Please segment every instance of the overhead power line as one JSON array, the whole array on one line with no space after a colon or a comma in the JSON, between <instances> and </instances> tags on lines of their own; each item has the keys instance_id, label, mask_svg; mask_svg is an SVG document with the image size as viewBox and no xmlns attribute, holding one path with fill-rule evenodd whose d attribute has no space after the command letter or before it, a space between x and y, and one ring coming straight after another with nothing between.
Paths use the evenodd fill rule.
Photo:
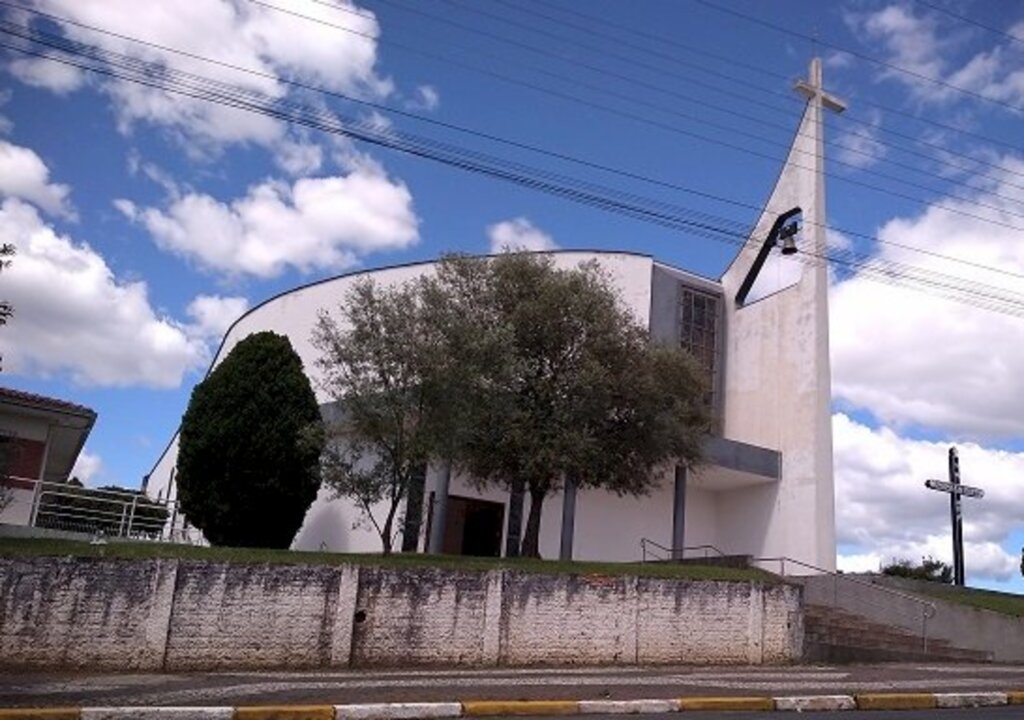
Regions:
<instances>
[{"instance_id":1,"label":"overhead power line","mask_svg":"<svg viewBox=\"0 0 1024 720\"><path fill-rule=\"evenodd\" d=\"M1006 38L1018 44L1024 45L1024 37L1012 34L994 27L962 14L957 13L949 9L925 0L913 0L918 4L940 13L944 14L959 21L985 30L989 32Z\"/></svg>"},{"instance_id":2,"label":"overhead power line","mask_svg":"<svg viewBox=\"0 0 1024 720\"><path fill-rule=\"evenodd\" d=\"M630 47L654 56L665 58L687 67L695 68L727 82L732 81L741 84L744 88L778 97L788 101L800 102L795 96L768 89L756 84L746 82L730 75L689 62L636 43L623 43L622 34L627 33L647 39L654 39L689 53L714 58L717 64L726 64L758 72L791 83L791 77L779 72L747 64L724 55L718 54L657 35L640 31L617 24L600 17L557 5L545 6L556 8L563 13L588 20L595 24L614 28L617 33L604 33L577 23L569 23L550 14L531 10L507 0L494 0L499 4L542 19L548 25L561 25ZM908 153L956 170L974 173L979 165L1007 174L1007 169L1000 165L924 139L920 134L910 134L855 117L848 112L838 118L842 124L854 124L873 132L908 140L917 145L939 151L943 154L969 160L973 165L968 167L925 153L860 132L850 135L865 139L876 145ZM950 132L964 135L985 142L998 144L1009 149L1024 151L1019 146L926 118L867 99L861 99L859 103L866 107L897 115ZM673 74L673 78L708 89L714 92L779 113L789 114L790 110L721 87L684 76ZM484 32L475 26L469 26L423 11L422 4L413 9L395 0L377 0L394 8L463 29L478 35ZM480 15L497 19L563 41L567 39L544 30L515 21L481 10L478 5L459 5L463 9ZM578 60L558 55L534 46L527 46L531 51L545 54L571 64L591 68ZM330 0L308 0L312 2L348 12L351 10ZM869 155L849 145L835 141L826 141L831 145L862 155ZM522 47L523 43L487 33L491 37ZM661 72L658 68L645 63L640 67ZM576 44L597 53L598 47ZM1010 170L1010 174L1024 177L1024 173ZM876 157L879 162L893 162L885 158ZM629 82L644 84L631 76ZM722 108L701 100L710 107ZM453 0L438 0L450 4ZM751 116L737 114L747 119ZM533 68L540 73L544 70ZM908 167L897 163L893 163L902 167ZM760 123L764 118L757 118Z\"/></svg>"},{"instance_id":3,"label":"overhead power line","mask_svg":"<svg viewBox=\"0 0 1024 720\"><path fill-rule=\"evenodd\" d=\"M431 20L596 72L685 101L700 103L704 109L710 108L732 116L791 133L791 128L774 123L679 92L576 59L570 60L548 50L497 34L416 8L407 7L393 0L377 0L393 7ZM598 85L542 68L513 60L512 63L549 77L605 95L660 111L688 121L787 149L788 141L783 144L760 135L711 120L701 114L684 113L670 107L609 89L606 84ZM985 190L990 197L1024 206L1024 201L984 185L984 178L994 179L984 172L979 176L977 167L969 167L901 146L895 146L865 134L855 133L854 136L887 148L892 147L961 173L971 173L967 176L974 184L942 178L951 188L962 187L970 191ZM618 109L558 92L559 97L672 132L780 162L780 157L767 155L711 137ZM974 198L872 169L859 162L834 159L830 161L863 174L902 184L910 188L945 194L969 204L1002 212L1004 208L983 203ZM943 153L963 158L999 173L998 183L1009 188L1024 190L1024 186L1008 180L1007 176L1024 177L1024 173L992 162L922 141L920 137L891 131L917 143L941 149ZM827 144L879 164L890 165L935 180L936 171L900 162L836 140L825 140ZM675 78L789 115L789 111L685 76L669 74ZM317 18L261 0L249 0L260 6L341 30L345 28L322 18ZM466 9L482 16L503 20L521 28L528 29L559 40L566 40L560 36L471 6ZM348 13L359 14L356 10L329 0L308 0L313 3ZM862 186L890 194L891 190L856 181ZM904 199L923 203L931 200L901 194ZM495 58L503 63L509 63L509 59L483 52L482 55ZM662 69L640 62L639 67L657 71ZM846 176L828 174L841 181L851 182ZM579 47L596 51L595 46L577 43ZM714 72L719 77L728 80L736 80L731 76ZM526 83L529 88L545 92L549 90ZM806 156L817 157L815 152L797 151ZM861 123L877 130L889 131L866 123ZM785 95L786 99L798 101L795 96ZM758 85L742 84L762 90ZM441 1L461 7L450 0Z\"/></svg>"},{"instance_id":4,"label":"overhead power line","mask_svg":"<svg viewBox=\"0 0 1024 720\"><path fill-rule=\"evenodd\" d=\"M821 39L749 14L725 7L709 0L693 0L693 1L712 9L773 30L777 32L817 43L887 69L991 104L1017 114L1024 114L1024 108L1009 103L1004 101L948 82L889 62L855 50L830 43Z\"/></svg>"},{"instance_id":5,"label":"overhead power line","mask_svg":"<svg viewBox=\"0 0 1024 720\"><path fill-rule=\"evenodd\" d=\"M65 39L62 44L42 43L44 49L34 51L30 46L46 33L1 22L0 30L31 45L3 43L2 47L152 88L248 111L318 130L341 135L513 183L604 210L741 247L746 244L747 232L737 229L741 224L683 208L532 168L445 143L417 137L391 129L384 131L370 123L337 116L319 107L274 99L252 90L244 90L209 78ZM875 257L864 263L847 256L835 258L836 264L852 268L872 279L941 296L978 307L1015 315L1024 315L1024 295L921 268L903 267ZM834 259L813 249L806 251L803 262L822 263ZM54 57L53 51L65 53L70 58Z\"/></svg>"},{"instance_id":6,"label":"overhead power line","mask_svg":"<svg viewBox=\"0 0 1024 720\"><path fill-rule=\"evenodd\" d=\"M279 78L272 73L239 66L68 19L34 10L25 10L26 14L43 16L56 22L65 22L90 31L111 36L146 47L204 62L212 65L279 82L295 87L432 125L485 140L633 180L760 213L761 208L753 204L705 192L674 182L658 179L572 156L561 152L475 130L383 104L351 96L326 88L286 78ZM938 259L1012 277L1024 278L1023 275L1001 268L990 267L961 258L953 258L936 252L879 239L874 236L849 229L821 224L823 228L852 237L880 243ZM64 38L39 31L38 36L60 41ZM0 5L7 4L4 0L0 0Z\"/></svg>"},{"instance_id":7,"label":"overhead power line","mask_svg":"<svg viewBox=\"0 0 1024 720\"><path fill-rule=\"evenodd\" d=\"M785 162L785 156L772 155L715 137L692 131L635 113L594 103L579 97L537 86L529 86L588 107L594 108L687 137L714 144L777 163ZM1020 225L971 212L935 200L885 188L847 176L826 171L826 175L838 181L873 191L891 198L896 197L918 204L931 206L997 226L1015 230L1024 230ZM348 31L349 29L335 23L291 10L260 0L249 0L255 4L322 25ZM858 168L861 172L882 177L887 180L932 193L949 194L943 190L875 171ZM994 211L999 214L1024 219L1024 214L962 196L951 194L953 198L967 204ZM318 4L325 4L343 10L345 9L324 0L310 0ZM817 153L799 150L800 154L817 158ZM718 125L719 129L724 129L729 132L738 132L733 128ZM1015 198L1004 198L1016 203ZM524 84L520 81L512 80L518 84ZM801 165L797 166L806 169L811 169Z\"/></svg>"}]
</instances>

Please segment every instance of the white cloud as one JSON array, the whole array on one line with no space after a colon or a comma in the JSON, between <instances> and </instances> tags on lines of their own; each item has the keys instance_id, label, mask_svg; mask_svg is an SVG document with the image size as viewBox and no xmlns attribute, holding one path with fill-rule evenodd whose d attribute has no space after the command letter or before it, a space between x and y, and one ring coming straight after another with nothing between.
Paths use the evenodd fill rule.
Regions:
<instances>
[{"instance_id":1,"label":"white cloud","mask_svg":"<svg viewBox=\"0 0 1024 720\"><path fill-rule=\"evenodd\" d=\"M0 349L5 361L5 370L16 374L44 376L67 373L79 384L111 386L142 385L176 388L185 373L208 362L206 344L190 338L179 324L158 314L150 305L145 283L119 281L101 256L89 246L58 234L44 223L36 210L18 199L7 199L0 206L0 238L15 245L17 253L11 266L3 271L3 296L12 302L16 314L0 334Z\"/></svg>"},{"instance_id":2,"label":"white cloud","mask_svg":"<svg viewBox=\"0 0 1024 720\"><path fill-rule=\"evenodd\" d=\"M1019 105L1024 99L1024 69L1019 61L1019 49L1013 46L1013 41L965 54L963 46L970 35L963 29L953 26L949 20L938 14L923 12L918 16L910 6L894 4L870 13L848 13L846 17L848 23L874 51L881 49L890 67L882 68L880 77L898 82L909 88L917 101L932 103L947 102L968 97L952 88L959 88L1003 102ZM941 80L945 86L930 81L925 78ZM913 74L902 72L894 68L910 70Z\"/></svg>"},{"instance_id":3,"label":"white cloud","mask_svg":"<svg viewBox=\"0 0 1024 720\"><path fill-rule=\"evenodd\" d=\"M9 71L20 81L30 86L44 88L60 95L66 94L79 89L86 83L86 77L85 72L75 67L56 61L32 57L20 57L11 61L8 66Z\"/></svg>"},{"instance_id":4,"label":"white cloud","mask_svg":"<svg viewBox=\"0 0 1024 720\"><path fill-rule=\"evenodd\" d=\"M829 51L826 55L823 61L826 68L835 69L841 69L849 67L853 64L854 57L848 53L840 51Z\"/></svg>"},{"instance_id":5,"label":"white cloud","mask_svg":"<svg viewBox=\"0 0 1024 720\"><path fill-rule=\"evenodd\" d=\"M490 241L490 253L498 253L513 250L540 251L551 250L559 248L550 235L536 227L526 217L520 217L490 225L487 229L487 234Z\"/></svg>"},{"instance_id":6,"label":"white cloud","mask_svg":"<svg viewBox=\"0 0 1024 720\"><path fill-rule=\"evenodd\" d=\"M78 456L71 471L71 477L75 477L85 485L90 485L92 480L99 474L102 469L103 464L100 455L91 453L87 450L82 450Z\"/></svg>"},{"instance_id":7,"label":"white cloud","mask_svg":"<svg viewBox=\"0 0 1024 720\"><path fill-rule=\"evenodd\" d=\"M49 179L49 170L42 160L33 150L0 140L0 195L16 197L29 201L51 214L73 217L75 213L66 199L70 191L66 185L51 183Z\"/></svg>"},{"instance_id":8,"label":"white cloud","mask_svg":"<svg viewBox=\"0 0 1024 720\"><path fill-rule=\"evenodd\" d=\"M0 115L0 134L5 134L10 132L13 128L13 122L7 117L1 114ZM12 96L12 92L9 90L0 90L0 107L1 107L9 102Z\"/></svg>"},{"instance_id":9,"label":"white cloud","mask_svg":"<svg viewBox=\"0 0 1024 720\"><path fill-rule=\"evenodd\" d=\"M849 126L840 133L834 144L837 148L837 159L848 165L861 169L873 166L882 160L887 154L887 147L879 138L882 120L881 112L876 111L869 115L869 120L865 123L858 123L855 129Z\"/></svg>"},{"instance_id":10,"label":"white cloud","mask_svg":"<svg viewBox=\"0 0 1024 720\"><path fill-rule=\"evenodd\" d=\"M432 112L438 108L440 104L440 95L437 89L430 85L421 85L416 88L415 96L405 104L409 110Z\"/></svg>"},{"instance_id":11,"label":"white cloud","mask_svg":"<svg viewBox=\"0 0 1024 720\"><path fill-rule=\"evenodd\" d=\"M950 563L952 557L948 495L923 487L927 478L946 479L948 444L904 439L888 428L871 429L840 413L833 417L837 538L839 544L856 548L856 552L838 559L842 570L874 570L895 558L916 561L928 556ZM1024 495L1020 491L1020 478L1024 476L1024 454L989 449L975 444L958 445L963 483L982 487L986 494L982 500L964 499L965 563L969 576L1007 580L1019 572L1019 559L1001 546L1024 524Z\"/></svg>"},{"instance_id":12,"label":"white cloud","mask_svg":"<svg viewBox=\"0 0 1024 720\"><path fill-rule=\"evenodd\" d=\"M869 410L885 422L894 425L918 424L969 437L1024 435L1024 372L1024 318L993 312L981 296L966 304L937 297L934 286L918 292L903 286L907 280L897 278L897 286L872 281L867 271L833 285L830 302L833 391L836 398ZM1017 230L950 213L933 206L914 218L891 220L877 234L884 241L962 259L998 270L987 270L886 244L880 245L874 258L876 263L900 262L913 265L917 273L942 273L944 277L928 276L927 280L958 284L970 291L1013 293L1024 300L1024 248ZM952 199L943 204L1004 222L1010 219L997 210L983 210ZM1016 211L1011 201L980 193L981 202ZM1024 201L1024 192L1006 183L998 188L998 194ZM1017 172L1024 171L1022 160L1007 160L1004 167Z\"/></svg>"},{"instance_id":13,"label":"white cloud","mask_svg":"<svg viewBox=\"0 0 1024 720\"><path fill-rule=\"evenodd\" d=\"M280 0L281 7L316 19L311 21L251 3L234 0L209 0L201 2L110 0L96 4L74 0L34 0L35 7L55 15L224 63L216 65L91 31L64 22L60 27L69 38L177 70L208 77L279 100L291 91L281 79L294 79L351 94L380 98L392 93L392 82L376 72L378 24L374 14L342 0L335 7L292 0ZM96 80L112 99L124 130L139 120L173 128L185 142L202 144L241 141L271 145L284 136L281 124L272 119L118 80ZM81 78L53 68L52 61L23 59L10 69L21 79L60 91L71 89ZM259 75L231 70L226 64L256 71Z\"/></svg>"},{"instance_id":14,"label":"white cloud","mask_svg":"<svg viewBox=\"0 0 1024 720\"><path fill-rule=\"evenodd\" d=\"M276 147L275 158L277 165L290 175L295 176L307 175L318 171L323 165L323 152L320 146L314 143L300 141L284 140Z\"/></svg>"},{"instance_id":15,"label":"white cloud","mask_svg":"<svg viewBox=\"0 0 1024 720\"><path fill-rule=\"evenodd\" d=\"M186 312L193 320L193 324L190 329L200 337L212 339L220 339L228 329L249 307L248 300L243 297L230 297L199 295L189 305Z\"/></svg>"},{"instance_id":16,"label":"white cloud","mask_svg":"<svg viewBox=\"0 0 1024 720\"><path fill-rule=\"evenodd\" d=\"M418 240L418 220L412 208L412 199L407 187L372 169L358 170L344 176L298 179L293 185L271 180L250 188L246 196L225 204L207 195L191 193L173 201L166 209L137 210L137 216L161 247L191 259L205 267L228 274L247 274L272 278L291 266L305 272L315 269L343 269L356 263L361 255L375 251L407 248Z\"/></svg>"}]
</instances>

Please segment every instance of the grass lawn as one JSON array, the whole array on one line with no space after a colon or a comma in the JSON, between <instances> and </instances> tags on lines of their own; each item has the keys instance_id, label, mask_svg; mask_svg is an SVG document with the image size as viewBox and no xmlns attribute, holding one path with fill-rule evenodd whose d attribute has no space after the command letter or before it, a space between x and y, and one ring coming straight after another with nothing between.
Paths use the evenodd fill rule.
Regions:
<instances>
[{"instance_id":1,"label":"grass lawn","mask_svg":"<svg viewBox=\"0 0 1024 720\"><path fill-rule=\"evenodd\" d=\"M1024 595L1020 595L970 588L963 588L952 586L939 586L932 588L925 587L922 583L921 590L927 594L939 599L963 605L996 612L1017 617L1024 617Z\"/></svg>"},{"instance_id":2,"label":"grass lawn","mask_svg":"<svg viewBox=\"0 0 1024 720\"><path fill-rule=\"evenodd\" d=\"M149 542L110 542L98 545L68 540L0 538L0 557L69 556L121 558L174 558L222 562L332 565L350 564L394 568L437 568L468 571L486 571L494 569L508 569L531 573L614 576L636 575L646 577L709 580L781 582L781 578L761 570L660 563L629 563L569 562L529 559L509 559L417 554L397 554L387 557L376 554L352 554L242 548L212 548Z\"/></svg>"}]
</instances>

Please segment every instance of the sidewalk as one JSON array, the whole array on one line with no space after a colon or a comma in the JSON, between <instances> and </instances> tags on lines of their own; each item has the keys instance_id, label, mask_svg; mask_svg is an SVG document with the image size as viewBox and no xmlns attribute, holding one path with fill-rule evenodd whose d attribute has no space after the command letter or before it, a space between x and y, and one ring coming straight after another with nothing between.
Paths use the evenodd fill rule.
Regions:
<instances>
[{"instance_id":1,"label":"sidewalk","mask_svg":"<svg viewBox=\"0 0 1024 720\"><path fill-rule=\"evenodd\" d=\"M894 694L1006 694L1024 701L1024 666L952 664L883 664L846 666L746 667L567 668L549 669L426 670L271 672L232 672L183 674L43 673L8 673L0 675L0 708L33 707L205 706L342 705L385 703L464 703L468 709L474 701L509 700L571 701L573 714L598 704L578 706L575 701L673 700L703 698L739 697L758 698ZM570 710L567 703L555 703L565 714Z\"/></svg>"}]
</instances>

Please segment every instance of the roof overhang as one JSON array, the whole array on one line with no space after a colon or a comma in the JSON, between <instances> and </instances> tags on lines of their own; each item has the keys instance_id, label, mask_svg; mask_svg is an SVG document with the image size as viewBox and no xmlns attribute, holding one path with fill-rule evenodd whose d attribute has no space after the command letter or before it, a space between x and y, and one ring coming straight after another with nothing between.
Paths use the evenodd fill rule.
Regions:
<instances>
[{"instance_id":1,"label":"roof overhang","mask_svg":"<svg viewBox=\"0 0 1024 720\"><path fill-rule=\"evenodd\" d=\"M62 482L67 480L93 426L97 417L94 411L85 407L41 396L0 388L0 414L43 422L48 428L48 445L42 479L49 482Z\"/></svg>"},{"instance_id":2,"label":"roof overhang","mask_svg":"<svg viewBox=\"0 0 1024 720\"><path fill-rule=\"evenodd\" d=\"M752 486L776 483L781 479L781 452L721 437L713 436L707 439L704 446L704 462L693 471L689 481L695 487L715 492L723 492Z\"/></svg>"}]
</instances>

